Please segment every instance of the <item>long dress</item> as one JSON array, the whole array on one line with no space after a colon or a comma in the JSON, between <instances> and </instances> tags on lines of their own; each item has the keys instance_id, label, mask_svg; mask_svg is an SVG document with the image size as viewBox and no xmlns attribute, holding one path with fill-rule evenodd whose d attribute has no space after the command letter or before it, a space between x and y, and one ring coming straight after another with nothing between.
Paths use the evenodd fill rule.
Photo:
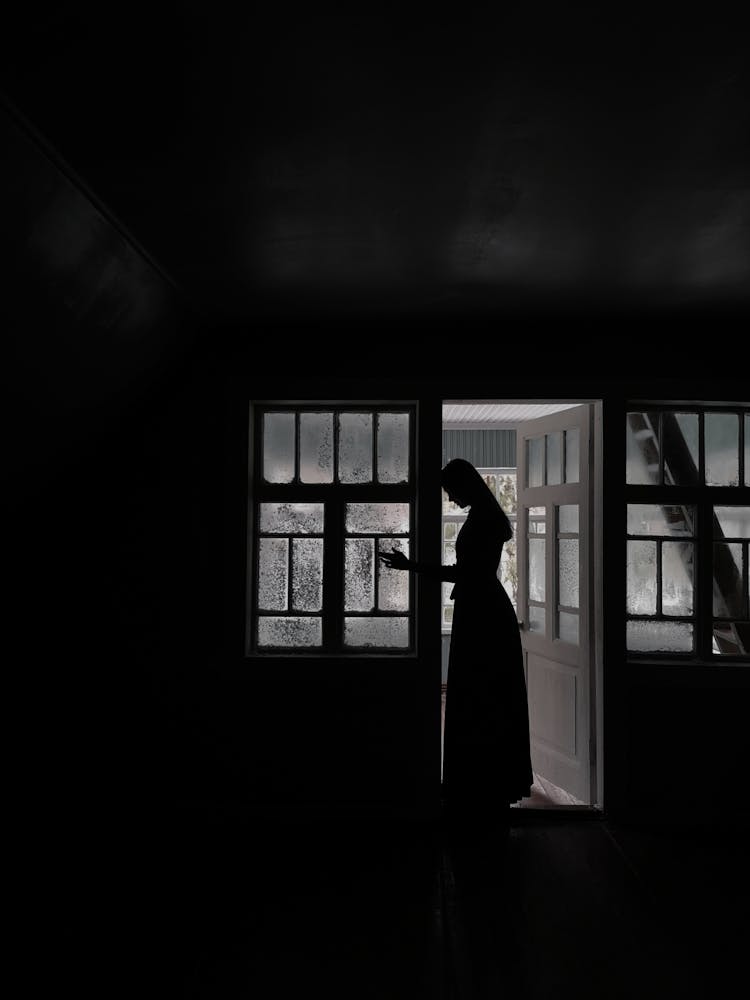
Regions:
<instances>
[{"instance_id":1,"label":"long dress","mask_svg":"<svg viewBox=\"0 0 750 1000\"><path fill-rule=\"evenodd\" d=\"M456 565L441 567L441 578L456 582L452 594L454 604L445 711L443 793L446 804L463 808L500 808L529 795L533 779L530 758L528 708L519 627L514 608L497 575L504 542L511 538L509 522L498 510L473 506L456 539Z\"/></svg>"}]
</instances>

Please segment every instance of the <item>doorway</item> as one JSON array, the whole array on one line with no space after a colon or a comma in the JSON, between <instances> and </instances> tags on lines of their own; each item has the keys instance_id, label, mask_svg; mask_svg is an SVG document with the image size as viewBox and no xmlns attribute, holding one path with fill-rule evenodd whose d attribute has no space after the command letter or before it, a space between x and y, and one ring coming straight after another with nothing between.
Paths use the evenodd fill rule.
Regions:
<instances>
[{"instance_id":1,"label":"doorway","mask_svg":"<svg viewBox=\"0 0 750 1000\"><path fill-rule=\"evenodd\" d=\"M443 464L456 457L468 459L481 473L511 521L514 536L504 548L498 575L515 608L521 630L528 699L534 785L530 797L517 804L519 808L586 809L602 806L603 780L599 749L602 737L601 684L601 509L601 400L506 400L443 400ZM466 513L443 497L442 556L444 563L455 562L455 540ZM449 587L444 587L441 604L443 713L444 718L452 610Z\"/></svg>"}]
</instances>

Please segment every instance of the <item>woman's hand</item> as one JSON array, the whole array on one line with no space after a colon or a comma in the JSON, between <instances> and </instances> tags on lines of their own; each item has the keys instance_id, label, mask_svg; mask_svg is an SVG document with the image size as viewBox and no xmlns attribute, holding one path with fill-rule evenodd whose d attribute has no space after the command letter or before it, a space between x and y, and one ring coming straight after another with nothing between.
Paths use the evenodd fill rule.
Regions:
<instances>
[{"instance_id":1,"label":"woman's hand","mask_svg":"<svg viewBox=\"0 0 750 1000\"><path fill-rule=\"evenodd\" d=\"M394 550L390 551L392 552L380 554L379 558L384 563L387 568L399 570L409 570L411 565L409 560L402 551Z\"/></svg>"}]
</instances>

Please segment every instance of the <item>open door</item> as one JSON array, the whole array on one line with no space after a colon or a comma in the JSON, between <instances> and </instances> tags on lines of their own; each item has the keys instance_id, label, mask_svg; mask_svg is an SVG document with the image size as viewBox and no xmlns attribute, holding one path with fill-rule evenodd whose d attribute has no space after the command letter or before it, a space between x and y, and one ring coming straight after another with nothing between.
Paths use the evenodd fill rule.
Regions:
<instances>
[{"instance_id":1,"label":"open door","mask_svg":"<svg viewBox=\"0 0 750 1000\"><path fill-rule=\"evenodd\" d=\"M591 407L586 404L520 424L517 433L518 479L517 553L518 557L518 616L522 632L529 707L532 767L536 773L584 803L590 805L595 744L590 722L593 639L593 535Z\"/></svg>"}]
</instances>

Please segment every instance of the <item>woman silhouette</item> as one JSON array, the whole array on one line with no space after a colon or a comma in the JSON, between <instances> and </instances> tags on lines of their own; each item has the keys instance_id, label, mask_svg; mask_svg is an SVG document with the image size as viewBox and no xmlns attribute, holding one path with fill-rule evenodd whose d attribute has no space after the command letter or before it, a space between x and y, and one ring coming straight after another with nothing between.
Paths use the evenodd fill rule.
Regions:
<instances>
[{"instance_id":1,"label":"woman silhouette","mask_svg":"<svg viewBox=\"0 0 750 1000\"><path fill-rule=\"evenodd\" d=\"M451 501L470 511L456 539L456 565L430 566L410 560L397 551L380 556L389 568L425 573L454 583L452 594L454 605L445 716L443 782L443 796L448 814L465 818L479 814L502 814L510 803L529 795L532 782L527 702L519 628L513 606L497 576L503 545L513 536L509 520L475 467L463 459L453 459L442 470L441 483Z\"/></svg>"}]
</instances>

